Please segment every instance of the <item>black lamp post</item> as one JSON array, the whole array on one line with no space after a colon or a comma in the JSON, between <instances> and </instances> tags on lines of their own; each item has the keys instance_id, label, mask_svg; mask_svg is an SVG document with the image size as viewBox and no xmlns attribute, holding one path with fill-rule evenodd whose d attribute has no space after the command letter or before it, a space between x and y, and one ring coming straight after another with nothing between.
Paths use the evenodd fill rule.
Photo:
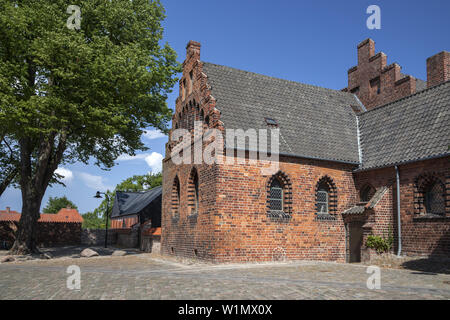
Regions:
<instances>
[{"instance_id":1,"label":"black lamp post","mask_svg":"<svg viewBox=\"0 0 450 320\"><path fill-rule=\"evenodd\" d=\"M105 193L97 191L96 196L95 194L94 198L102 198L101 195L102 194L104 194L107 201L106 216L105 237L105 248L107 248L107 244L108 228L108 221L109 203L109 198L107 193Z\"/></svg>"}]
</instances>

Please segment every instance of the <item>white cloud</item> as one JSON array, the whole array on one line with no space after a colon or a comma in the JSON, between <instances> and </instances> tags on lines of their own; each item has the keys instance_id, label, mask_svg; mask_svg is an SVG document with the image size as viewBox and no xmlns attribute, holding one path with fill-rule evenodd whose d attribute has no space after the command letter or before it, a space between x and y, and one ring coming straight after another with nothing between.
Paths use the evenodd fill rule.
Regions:
<instances>
[{"instance_id":1,"label":"white cloud","mask_svg":"<svg viewBox=\"0 0 450 320\"><path fill-rule=\"evenodd\" d=\"M162 164L163 156L159 153L155 152L152 152L151 154L146 157L145 156L145 160L148 165L151 169L151 172L154 173L158 173L162 171Z\"/></svg>"},{"instance_id":2,"label":"white cloud","mask_svg":"<svg viewBox=\"0 0 450 320\"><path fill-rule=\"evenodd\" d=\"M102 176L97 176L86 173L81 172L79 175L80 175L80 177L86 185L88 187L97 191L101 191L103 192L107 190L111 190L114 188L111 186L106 185L104 181Z\"/></svg>"},{"instance_id":3,"label":"white cloud","mask_svg":"<svg viewBox=\"0 0 450 320\"><path fill-rule=\"evenodd\" d=\"M123 154L118 157L117 160L118 161L125 161L140 160L144 159L149 155L145 153L141 153L143 154L136 154L135 156L131 156L127 154Z\"/></svg>"},{"instance_id":4,"label":"white cloud","mask_svg":"<svg viewBox=\"0 0 450 320\"><path fill-rule=\"evenodd\" d=\"M56 173L64 177L62 179L62 182L67 183L72 181L73 179L73 173L71 170L61 167L60 167L56 169L55 172Z\"/></svg>"},{"instance_id":5,"label":"white cloud","mask_svg":"<svg viewBox=\"0 0 450 320\"><path fill-rule=\"evenodd\" d=\"M146 139L150 140L162 138L167 137L167 136L158 129L153 129L151 130L146 130L143 135Z\"/></svg>"},{"instance_id":6,"label":"white cloud","mask_svg":"<svg viewBox=\"0 0 450 320\"><path fill-rule=\"evenodd\" d=\"M162 165L163 155L159 153L155 152L150 153L152 154L146 153L138 154L134 156L132 156L125 154L122 155L117 158L118 161L126 161L141 160L145 160L145 161L150 168L152 173L158 173L162 171Z\"/></svg>"}]
</instances>

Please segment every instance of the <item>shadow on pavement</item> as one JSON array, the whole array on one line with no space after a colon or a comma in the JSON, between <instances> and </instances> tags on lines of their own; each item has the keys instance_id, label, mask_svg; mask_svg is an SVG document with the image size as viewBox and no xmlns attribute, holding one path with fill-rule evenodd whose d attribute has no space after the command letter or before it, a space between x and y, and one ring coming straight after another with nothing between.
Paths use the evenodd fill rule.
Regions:
<instances>
[{"instance_id":1,"label":"shadow on pavement","mask_svg":"<svg viewBox=\"0 0 450 320\"><path fill-rule=\"evenodd\" d=\"M419 259L411 260L403 262L401 266L405 269L416 271L412 273L429 274L431 275L439 273L444 274L450 274L450 259L441 258L423 258Z\"/></svg>"}]
</instances>

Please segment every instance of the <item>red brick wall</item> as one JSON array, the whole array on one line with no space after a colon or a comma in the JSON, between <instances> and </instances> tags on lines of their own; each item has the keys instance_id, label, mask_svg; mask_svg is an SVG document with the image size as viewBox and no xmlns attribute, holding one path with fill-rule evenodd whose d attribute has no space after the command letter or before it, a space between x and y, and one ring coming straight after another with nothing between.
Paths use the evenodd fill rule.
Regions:
<instances>
[{"instance_id":1,"label":"red brick wall","mask_svg":"<svg viewBox=\"0 0 450 320\"><path fill-rule=\"evenodd\" d=\"M416 79L410 75L402 79L401 72L401 67L395 63L387 65L387 57L382 51L375 55L375 44L372 39L368 39L358 44L358 65L349 69L348 74L348 86L345 90L351 92L358 88L356 95L368 110L373 108L399 99L412 94L416 92ZM375 87L371 86L371 81L379 78L380 88L379 94Z\"/></svg>"},{"instance_id":2,"label":"red brick wall","mask_svg":"<svg viewBox=\"0 0 450 320\"><path fill-rule=\"evenodd\" d=\"M402 253L408 255L421 255L425 256L436 255L450 256L450 174L449 157L438 159L428 160L399 166L400 176L400 191L401 213L402 237ZM383 186L390 186L388 191L385 196L375 209L375 221L372 232L377 235L386 236L391 225L395 238L394 249L396 253L397 247L397 203L395 175L395 169L391 167L365 172L355 173L355 184L358 189L369 182L376 188ZM437 177L446 184L447 194L446 216L435 218L427 218L426 215L417 214L415 199L415 181L421 174L431 174Z\"/></svg>"},{"instance_id":3,"label":"red brick wall","mask_svg":"<svg viewBox=\"0 0 450 320\"><path fill-rule=\"evenodd\" d=\"M355 200L355 193L350 166L328 162L293 158L282 158L280 164L280 169L289 179L292 185L292 216L288 219L268 217L267 200L267 182L272 176L261 176L260 170L265 164L260 162L256 165L219 165L219 180L217 186L217 215L215 223L216 244L215 249L215 260L223 262L238 261L266 261L284 259L305 259L318 260L345 261L345 230L341 212L349 207ZM315 192L318 181L325 176L329 176L337 187L337 207L336 214L331 215L332 220L318 219L316 213L316 196Z\"/></svg>"},{"instance_id":4,"label":"red brick wall","mask_svg":"<svg viewBox=\"0 0 450 320\"><path fill-rule=\"evenodd\" d=\"M77 245L81 243L81 223L53 223L42 222L38 223L37 236L37 241L38 245L46 246L69 245ZM0 221L0 241L7 241L11 246L15 239L14 233L16 232L18 223L16 222Z\"/></svg>"},{"instance_id":5,"label":"red brick wall","mask_svg":"<svg viewBox=\"0 0 450 320\"><path fill-rule=\"evenodd\" d=\"M427 59L427 87L431 87L440 83L450 80L450 52L443 51Z\"/></svg>"}]
</instances>

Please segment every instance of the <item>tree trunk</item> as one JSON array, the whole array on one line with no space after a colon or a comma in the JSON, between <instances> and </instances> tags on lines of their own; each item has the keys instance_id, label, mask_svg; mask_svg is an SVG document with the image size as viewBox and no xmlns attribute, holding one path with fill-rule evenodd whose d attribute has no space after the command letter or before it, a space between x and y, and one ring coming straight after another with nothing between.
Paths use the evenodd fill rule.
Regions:
<instances>
[{"instance_id":1,"label":"tree trunk","mask_svg":"<svg viewBox=\"0 0 450 320\"><path fill-rule=\"evenodd\" d=\"M38 221L40 217L40 208L42 200L42 195L38 191L31 187L22 188L22 211L18 229L15 241L10 251L11 254L22 255L32 253L39 253L37 246L37 235Z\"/></svg>"}]
</instances>

